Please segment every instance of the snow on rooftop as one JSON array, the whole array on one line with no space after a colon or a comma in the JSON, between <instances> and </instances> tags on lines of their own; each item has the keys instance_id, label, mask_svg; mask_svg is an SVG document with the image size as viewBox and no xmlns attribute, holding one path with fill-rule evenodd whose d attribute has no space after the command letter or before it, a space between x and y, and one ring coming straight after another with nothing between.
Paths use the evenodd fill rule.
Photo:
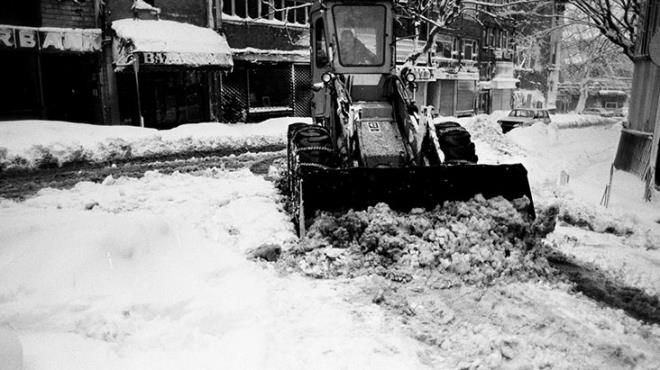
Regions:
<instances>
[{"instance_id":1,"label":"snow on rooftop","mask_svg":"<svg viewBox=\"0 0 660 370\"><path fill-rule=\"evenodd\" d=\"M112 27L118 37L131 41L135 47L133 51L146 52L211 53L219 53L230 54L230 49L225 38L212 29L179 22L164 20L146 20L123 19L112 22Z\"/></svg>"}]
</instances>

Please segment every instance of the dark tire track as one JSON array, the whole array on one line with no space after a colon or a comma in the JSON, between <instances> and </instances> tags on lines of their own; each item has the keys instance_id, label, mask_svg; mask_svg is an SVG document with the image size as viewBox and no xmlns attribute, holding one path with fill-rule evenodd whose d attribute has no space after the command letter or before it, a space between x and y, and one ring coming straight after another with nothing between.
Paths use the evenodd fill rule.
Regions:
<instances>
[{"instance_id":1,"label":"dark tire track","mask_svg":"<svg viewBox=\"0 0 660 370\"><path fill-rule=\"evenodd\" d=\"M574 258L558 253L554 253L547 256L548 262L555 268L564 274L574 285L574 290L580 292L590 298L613 308L624 310L627 314L634 318L649 324L660 324L660 301L658 297L649 295L640 289L627 286L617 281L607 274L596 267L578 261Z\"/></svg>"},{"instance_id":2,"label":"dark tire track","mask_svg":"<svg viewBox=\"0 0 660 370\"><path fill-rule=\"evenodd\" d=\"M141 178L147 171L157 171L167 174L175 172L188 173L193 173L212 168L221 168L227 170L236 170L244 168L248 168L256 174L263 175L267 173L269 165L275 160L286 157L286 153L278 146L263 148L262 152L203 153L191 152L152 158L141 158L130 161L95 163L81 163L71 164L58 168L45 168L34 170L13 170L0 173L0 197L17 200L23 200L33 195L43 188L69 189L81 181L101 182L107 177L111 175L116 178L121 176Z\"/></svg>"}]
</instances>

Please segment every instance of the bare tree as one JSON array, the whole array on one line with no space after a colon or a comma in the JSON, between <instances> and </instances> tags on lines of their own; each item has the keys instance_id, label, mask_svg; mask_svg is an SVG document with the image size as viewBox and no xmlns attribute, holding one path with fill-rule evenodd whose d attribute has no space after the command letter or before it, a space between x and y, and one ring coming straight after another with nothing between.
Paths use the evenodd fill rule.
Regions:
<instances>
[{"instance_id":1,"label":"bare tree","mask_svg":"<svg viewBox=\"0 0 660 370\"><path fill-rule=\"evenodd\" d=\"M632 59L634 53L635 37L635 28L640 17L644 0L571 0L570 4L580 11L587 19L575 19L574 21L580 22L596 28L610 41L614 44L622 48L625 55Z\"/></svg>"},{"instance_id":2,"label":"bare tree","mask_svg":"<svg viewBox=\"0 0 660 370\"><path fill-rule=\"evenodd\" d=\"M430 27L426 41L422 49L412 53L407 58L407 63L414 64L421 55L429 52L434 45L434 38L441 30L452 30L452 25L461 19L471 19L481 24L484 17L489 17L492 21L504 23L514 21L513 15L518 7L543 2L548 0L413 0L405 2L397 2L395 8L397 21L401 23L410 22L415 25L416 30L420 29L419 25L426 22Z\"/></svg>"},{"instance_id":3,"label":"bare tree","mask_svg":"<svg viewBox=\"0 0 660 370\"><path fill-rule=\"evenodd\" d=\"M579 91L579 99L575 110L579 113L584 109L589 93L589 87L596 79L606 79L613 80L618 77L630 77L632 73L632 63L620 50L617 45L613 44L610 40L592 29L581 27L574 27L564 32L564 45L567 56L563 62L562 73L566 79L575 83Z\"/></svg>"}]
</instances>

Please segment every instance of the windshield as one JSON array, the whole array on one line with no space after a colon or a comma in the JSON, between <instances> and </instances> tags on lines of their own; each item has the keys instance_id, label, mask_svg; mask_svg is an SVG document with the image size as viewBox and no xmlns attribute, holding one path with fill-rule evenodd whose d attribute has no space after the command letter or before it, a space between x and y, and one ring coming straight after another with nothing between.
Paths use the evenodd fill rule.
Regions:
<instances>
[{"instance_id":1,"label":"windshield","mask_svg":"<svg viewBox=\"0 0 660 370\"><path fill-rule=\"evenodd\" d=\"M534 113L533 111L523 110L514 110L508 115L511 117L534 117Z\"/></svg>"},{"instance_id":2,"label":"windshield","mask_svg":"<svg viewBox=\"0 0 660 370\"><path fill-rule=\"evenodd\" d=\"M333 7L333 13L338 41L338 50L340 63L345 66L375 66L384 64L384 48L385 22L386 8L383 6L350 6L338 5Z\"/></svg>"}]
</instances>

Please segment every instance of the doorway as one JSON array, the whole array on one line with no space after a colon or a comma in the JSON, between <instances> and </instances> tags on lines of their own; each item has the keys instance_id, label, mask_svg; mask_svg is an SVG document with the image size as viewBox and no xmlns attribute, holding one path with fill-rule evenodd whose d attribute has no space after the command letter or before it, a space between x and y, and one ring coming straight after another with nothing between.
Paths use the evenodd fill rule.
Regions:
<instances>
[{"instance_id":1,"label":"doorway","mask_svg":"<svg viewBox=\"0 0 660 370\"><path fill-rule=\"evenodd\" d=\"M98 81L98 61L96 56L47 54L42 54L41 59L44 104L46 119L86 123L96 123L100 121L96 112L100 112Z\"/></svg>"}]
</instances>

